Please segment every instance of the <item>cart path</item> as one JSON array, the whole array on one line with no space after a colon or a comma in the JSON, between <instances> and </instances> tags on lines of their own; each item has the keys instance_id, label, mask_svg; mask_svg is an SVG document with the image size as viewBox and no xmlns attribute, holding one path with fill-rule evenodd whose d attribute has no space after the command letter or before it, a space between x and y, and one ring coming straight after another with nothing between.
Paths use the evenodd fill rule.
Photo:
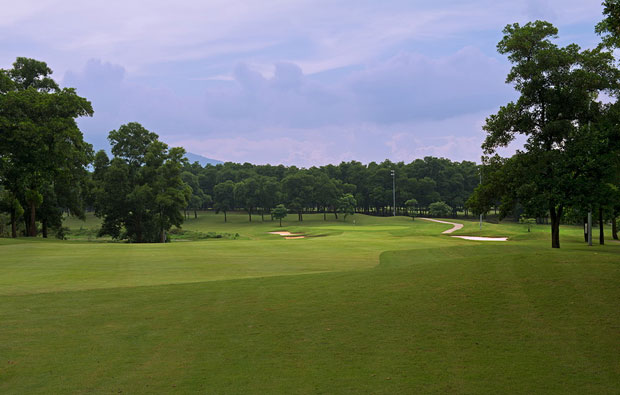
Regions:
<instances>
[{"instance_id":1,"label":"cart path","mask_svg":"<svg viewBox=\"0 0 620 395\"><path fill-rule=\"evenodd\" d=\"M468 240L479 241L507 241L508 237L493 237L471 236L452 236L450 237L457 238ZM441 233L443 234L449 234L454 232L463 228L463 224L444 221L428 218L420 218L420 219L439 223L453 225L452 228Z\"/></svg>"},{"instance_id":2,"label":"cart path","mask_svg":"<svg viewBox=\"0 0 620 395\"><path fill-rule=\"evenodd\" d=\"M450 222L439 220L428 218L418 218L424 220L429 221L446 224L453 225L453 228L447 230L441 233L444 234L449 234L461 229L464 225L463 224Z\"/></svg>"}]
</instances>

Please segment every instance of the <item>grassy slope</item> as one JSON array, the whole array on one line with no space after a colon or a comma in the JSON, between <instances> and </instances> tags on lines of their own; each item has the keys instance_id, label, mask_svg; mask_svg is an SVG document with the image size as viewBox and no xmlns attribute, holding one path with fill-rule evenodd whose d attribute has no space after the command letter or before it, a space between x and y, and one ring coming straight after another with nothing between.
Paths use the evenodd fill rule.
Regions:
<instances>
[{"instance_id":1,"label":"grassy slope","mask_svg":"<svg viewBox=\"0 0 620 395\"><path fill-rule=\"evenodd\" d=\"M562 250L550 250L546 227L535 227L529 235L521 225L485 225L482 235L509 235L513 243L485 243L457 240L438 234L450 226L398 218L372 218L355 215L357 225L323 221L317 216L307 219L302 226L291 220L283 229L329 236L287 241L265 233L277 228L276 224L246 223L246 217L232 215L230 224L221 223L221 216L205 215L186 224L185 229L239 233L244 240L214 240L153 246L102 243L0 240L0 318L0 393L116 392L175 392L210 391L219 393L452 392L537 392L616 393L620 379L620 316L617 303L620 298L620 245L583 247L579 228L562 230ZM478 234L476 223L467 223L461 234Z\"/></svg>"}]
</instances>

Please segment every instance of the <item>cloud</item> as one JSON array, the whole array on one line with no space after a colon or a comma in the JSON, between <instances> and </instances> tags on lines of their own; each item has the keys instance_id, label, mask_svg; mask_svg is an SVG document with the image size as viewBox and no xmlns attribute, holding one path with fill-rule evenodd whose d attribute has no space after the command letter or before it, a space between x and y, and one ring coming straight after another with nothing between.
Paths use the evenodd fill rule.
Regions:
<instances>
[{"instance_id":1,"label":"cloud","mask_svg":"<svg viewBox=\"0 0 620 395\"><path fill-rule=\"evenodd\" d=\"M87 2L72 0L24 0L9 9L0 22L0 58L10 62L18 55L44 59L63 78L63 85L76 87L79 93L93 102L95 117L79 120L87 139L98 148L106 146L107 132L131 121L138 121L171 144L183 144L188 150L218 159L308 165L354 159L364 161L390 159L405 160L430 154L474 161L480 156L479 146L484 136L480 128L486 116L515 96L511 88L503 83L510 64L494 50L504 25L517 21L522 23L534 17L549 19L562 29L567 26L578 39L591 43L595 34L585 37L578 26L593 25L601 16L600 0L562 0L497 2L490 0L431 2L421 0L376 2L312 0L182 1L173 4L164 0Z\"/></svg>"},{"instance_id":2,"label":"cloud","mask_svg":"<svg viewBox=\"0 0 620 395\"><path fill-rule=\"evenodd\" d=\"M366 70L355 74L350 78L350 85L356 94L358 105L370 120L382 123L399 122L418 119L441 119L491 108L506 98L510 91L503 82L508 69L507 65L485 55L476 48L467 47L450 56L435 59L415 53L402 53L388 60Z\"/></svg>"},{"instance_id":3,"label":"cloud","mask_svg":"<svg viewBox=\"0 0 620 395\"><path fill-rule=\"evenodd\" d=\"M382 62L376 62L359 71L354 70L331 82L325 82L305 74L298 65L288 62L275 63L271 77L266 77L246 63L239 63L232 73L235 79L208 86L201 96L184 96L167 89L154 89L134 81L124 67L97 60L89 60L83 69L66 73L63 84L78 88L78 93L92 100L95 111L95 117L79 121L87 138L101 148L108 132L127 122L138 121L170 143L184 145L188 150L220 160L268 161L307 165L313 160L323 163L335 162L348 158L382 160L387 157L403 159L433 154L475 160L480 156L480 119L511 97L511 89L503 83L507 65L485 55L475 48L466 47L449 56L434 58L411 52L403 52ZM464 152L464 146L473 144L473 149Z\"/></svg>"},{"instance_id":4,"label":"cloud","mask_svg":"<svg viewBox=\"0 0 620 395\"><path fill-rule=\"evenodd\" d=\"M375 2L312 0L288 1L284 0L210 1L185 0L174 3L162 0L125 1L117 0L87 2L75 0L24 0L5 8L0 24L0 36L19 42L20 53L35 56L45 53L50 64L61 73L90 58L97 57L125 66L131 72L146 72L150 65L166 62L182 62L205 59L229 69L237 62L244 61L265 65L281 60L299 64L308 74L368 62L405 43L447 43L473 31L497 32L502 26L515 21L523 22L533 17L549 19L560 25L597 21L601 15L600 0L550 0L545 2L526 0L503 2L480 0L465 2L429 2L420 0ZM10 59L17 54L0 51ZM216 75L222 70L213 70L206 78ZM295 50L302 43L302 51Z\"/></svg>"}]
</instances>

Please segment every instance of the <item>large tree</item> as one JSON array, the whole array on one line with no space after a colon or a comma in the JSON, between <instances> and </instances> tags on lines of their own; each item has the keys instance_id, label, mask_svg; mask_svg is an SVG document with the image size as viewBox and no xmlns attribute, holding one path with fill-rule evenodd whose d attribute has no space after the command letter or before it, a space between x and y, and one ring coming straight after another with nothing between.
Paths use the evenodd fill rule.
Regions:
<instances>
[{"instance_id":1,"label":"large tree","mask_svg":"<svg viewBox=\"0 0 620 395\"><path fill-rule=\"evenodd\" d=\"M493 154L498 147L507 146L520 133L528 138L520 165L528 167L522 174L526 178L523 182L532 185L531 194L543 200L547 208L551 220L552 248L560 248L559 227L565 208L569 205L574 193L574 177L583 169L570 166L570 157L567 153L575 135L588 132L583 126L590 115L589 109L596 105L596 93L617 88L618 73L613 64L613 58L611 54L600 49L582 51L575 43L561 48L550 40L557 37L557 29L548 22L536 21L524 25L514 24L506 26L503 38L497 46L499 53L507 55L513 66L505 82L512 83L520 95L519 99L500 108L499 112L489 117L484 128L488 132L483 147L486 154Z\"/></svg>"},{"instance_id":2,"label":"large tree","mask_svg":"<svg viewBox=\"0 0 620 395\"><path fill-rule=\"evenodd\" d=\"M184 219L181 213L191 196L191 188L181 179L185 151L181 148L170 148L159 140L156 134L148 131L138 123L130 123L110 132L109 139L112 145L112 152L115 156L109 163L102 152L98 153L94 172L99 182L96 204L96 214L103 219L100 235L106 234L118 239L125 239L135 242L165 242L167 231L173 226L179 227Z\"/></svg>"},{"instance_id":3,"label":"large tree","mask_svg":"<svg viewBox=\"0 0 620 395\"><path fill-rule=\"evenodd\" d=\"M57 197L59 190L55 184L61 180L71 179L73 187L78 188L80 178L85 176L84 168L92 160L92 147L83 141L83 136L76 123L75 118L93 115L92 107L89 101L77 95L73 88L61 88L50 76L52 72L45 62L18 57L11 70L0 70L0 179L7 190L20 200L28 212L26 224L28 236L36 236L37 208L43 204L57 212L59 208L50 207L52 198L49 192L54 190ZM76 209L76 204L62 209ZM45 201L44 191L47 191L49 200Z\"/></svg>"}]
</instances>

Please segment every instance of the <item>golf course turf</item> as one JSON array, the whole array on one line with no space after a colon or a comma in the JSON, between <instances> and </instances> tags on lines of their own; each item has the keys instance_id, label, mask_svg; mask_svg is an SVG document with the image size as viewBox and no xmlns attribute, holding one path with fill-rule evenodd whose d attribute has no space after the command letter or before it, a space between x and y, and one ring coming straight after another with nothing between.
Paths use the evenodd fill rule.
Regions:
<instances>
[{"instance_id":1,"label":"golf course turf","mask_svg":"<svg viewBox=\"0 0 620 395\"><path fill-rule=\"evenodd\" d=\"M115 243L91 237L99 222L91 216L85 223L70 219L69 240L0 239L0 394L95 393L545 393L620 393L620 244L610 240L603 246L585 246L581 227L561 227L562 249L550 249L549 226L510 224L484 224L480 231L476 221L446 219L466 225L453 235L508 237L508 242L494 243L456 239L440 233L452 226L403 217L377 218L357 214L346 219L323 221L323 214L305 215L301 223L287 216L281 229L276 222L229 212L226 224L222 216L208 212L185 221L184 232L166 244L139 244ZM286 240L272 231L304 233L305 239ZM208 232L239 236L195 240Z\"/></svg>"}]
</instances>

